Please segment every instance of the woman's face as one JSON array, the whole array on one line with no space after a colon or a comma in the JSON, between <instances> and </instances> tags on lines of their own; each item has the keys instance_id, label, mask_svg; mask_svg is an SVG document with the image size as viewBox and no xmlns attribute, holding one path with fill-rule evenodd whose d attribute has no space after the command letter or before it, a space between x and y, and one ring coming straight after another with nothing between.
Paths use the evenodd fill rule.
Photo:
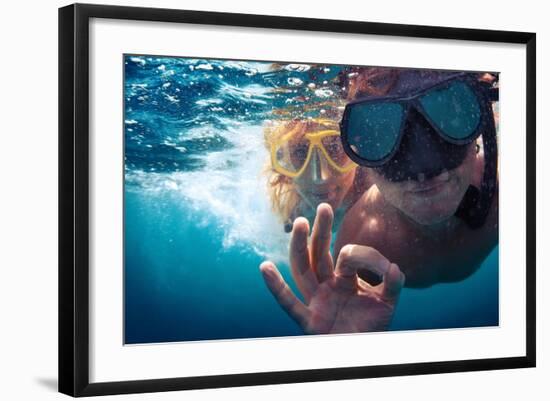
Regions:
<instances>
[{"instance_id":1,"label":"woman's face","mask_svg":"<svg viewBox=\"0 0 550 401\"><path fill-rule=\"evenodd\" d=\"M323 202L329 203L334 211L342 206L343 200L353 184L356 169L354 167L351 171L344 173L338 173L327 161L324 154L316 148L313 148L311 158L303 173L294 179L297 191L305 202L314 208L319 204Z\"/></svg>"},{"instance_id":2,"label":"woman's face","mask_svg":"<svg viewBox=\"0 0 550 401\"><path fill-rule=\"evenodd\" d=\"M416 222L423 225L430 225L439 223L453 216L472 181L476 162L476 144L472 143L469 147L465 158L461 165L449 171L445 170L437 176L425 181L420 175L417 180L408 180L397 182L391 182L386 179L374 169L369 169L371 179L377 186L386 201Z\"/></svg>"}]
</instances>

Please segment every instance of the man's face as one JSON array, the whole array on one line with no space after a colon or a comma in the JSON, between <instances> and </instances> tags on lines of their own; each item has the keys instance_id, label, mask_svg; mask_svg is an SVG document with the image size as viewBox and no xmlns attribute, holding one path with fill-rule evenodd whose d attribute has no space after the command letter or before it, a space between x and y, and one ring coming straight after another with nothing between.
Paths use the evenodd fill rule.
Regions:
<instances>
[{"instance_id":1,"label":"man's face","mask_svg":"<svg viewBox=\"0 0 550 401\"><path fill-rule=\"evenodd\" d=\"M436 127L422 105L410 104L402 128L397 149L390 160L381 166L368 169L370 178L377 186L385 200L418 224L429 225L440 223L452 217L456 212L473 179L476 163L476 141L462 145L452 143L442 130L442 122ZM383 95L408 99L439 83L449 79L449 72L440 72L404 70L399 72L395 81ZM453 110L460 110L471 103L460 103L454 97ZM355 98L362 98L365 94L359 93ZM454 123L452 119L443 123L448 124ZM451 113L449 119L455 114ZM356 79L360 80L361 74Z\"/></svg>"},{"instance_id":2,"label":"man's face","mask_svg":"<svg viewBox=\"0 0 550 401\"><path fill-rule=\"evenodd\" d=\"M440 174L426 180L421 173L414 179L397 182L392 182L388 180L374 169L369 169L370 176L384 197L386 201L417 223L424 225L431 225L439 223L453 216L473 179L476 156L476 146L475 142L468 146L465 159L459 166L451 170L445 170Z\"/></svg>"}]
</instances>

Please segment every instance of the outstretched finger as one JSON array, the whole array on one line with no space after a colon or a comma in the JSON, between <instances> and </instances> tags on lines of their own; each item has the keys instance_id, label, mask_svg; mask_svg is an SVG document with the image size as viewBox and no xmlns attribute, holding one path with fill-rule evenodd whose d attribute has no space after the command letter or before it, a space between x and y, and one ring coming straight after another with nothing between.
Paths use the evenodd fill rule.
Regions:
<instances>
[{"instance_id":1,"label":"outstretched finger","mask_svg":"<svg viewBox=\"0 0 550 401\"><path fill-rule=\"evenodd\" d=\"M316 291L318 286L318 281L314 272L311 268L310 256L308 246L309 222L304 217L298 217L294 222L290 243L289 258L293 277L298 287L302 293L307 303Z\"/></svg>"},{"instance_id":2,"label":"outstretched finger","mask_svg":"<svg viewBox=\"0 0 550 401\"><path fill-rule=\"evenodd\" d=\"M320 283L333 276L333 260L330 252L330 248L333 219L333 212L331 206L325 203L321 203L317 208L317 212L312 231L311 252L311 265L317 276Z\"/></svg>"},{"instance_id":3,"label":"outstretched finger","mask_svg":"<svg viewBox=\"0 0 550 401\"><path fill-rule=\"evenodd\" d=\"M357 283L357 272L360 270L365 270L373 272L382 277L388 272L391 264L389 260L378 251L371 247L359 245L346 245L341 250L336 264L335 273L338 279L337 282L346 287L355 287Z\"/></svg>"},{"instance_id":4,"label":"outstretched finger","mask_svg":"<svg viewBox=\"0 0 550 401\"><path fill-rule=\"evenodd\" d=\"M305 305L298 299L286 283L278 270L274 264L270 262L264 262L259 266L267 286L277 301L290 317L296 321L302 328L306 327L309 320L309 311Z\"/></svg>"}]
</instances>

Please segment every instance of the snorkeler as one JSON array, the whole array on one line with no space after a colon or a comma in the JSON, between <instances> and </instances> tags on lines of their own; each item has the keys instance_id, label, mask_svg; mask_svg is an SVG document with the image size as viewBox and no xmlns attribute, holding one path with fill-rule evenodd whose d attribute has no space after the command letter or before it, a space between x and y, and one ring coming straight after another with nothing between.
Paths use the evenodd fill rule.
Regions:
<instances>
[{"instance_id":1,"label":"snorkeler","mask_svg":"<svg viewBox=\"0 0 550 401\"><path fill-rule=\"evenodd\" d=\"M265 129L265 141L270 154L270 159L266 169L269 195L271 199L273 208L281 218L286 232L291 232L293 220L299 216L303 216L313 222L317 207L320 203L327 202L336 214L334 230L342 219L346 210L361 197L367 186L365 175L347 155L343 148L337 121L326 118L286 121Z\"/></svg>"},{"instance_id":2,"label":"snorkeler","mask_svg":"<svg viewBox=\"0 0 550 401\"><path fill-rule=\"evenodd\" d=\"M308 333L332 333L388 330L402 287L427 287L437 283L460 281L473 274L498 242L498 191L496 134L492 104L496 99L495 77L487 74L385 69L371 70L365 67L348 75L349 101L341 123L342 139L347 154L355 162L367 168L369 177L374 184L347 213L338 234L334 260L330 252L330 228L334 216L329 205L323 204L318 207L309 246L309 223L300 217L294 223L290 251L290 261L293 277L304 298L304 303L294 295L272 262L264 262L260 267L268 288L285 311Z\"/></svg>"}]
</instances>

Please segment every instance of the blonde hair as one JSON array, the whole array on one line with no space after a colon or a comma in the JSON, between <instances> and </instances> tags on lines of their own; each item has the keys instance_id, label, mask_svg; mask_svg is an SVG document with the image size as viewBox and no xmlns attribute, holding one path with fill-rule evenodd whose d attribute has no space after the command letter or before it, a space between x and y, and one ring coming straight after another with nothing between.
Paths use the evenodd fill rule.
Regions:
<instances>
[{"instance_id":1,"label":"blonde hair","mask_svg":"<svg viewBox=\"0 0 550 401\"><path fill-rule=\"evenodd\" d=\"M278 172L274 168L270 158L264 166L263 172L267 179L267 192L271 201L272 210L279 216L283 223L290 223L301 213L300 208L302 199L299 194L293 179ZM305 133L323 129L338 129L338 124L336 121L327 119L311 119L303 120L293 119L295 120L278 121L272 122L264 128L264 143L269 153L272 145L278 141L283 136L293 131L295 137L303 136Z\"/></svg>"},{"instance_id":2,"label":"blonde hair","mask_svg":"<svg viewBox=\"0 0 550 401\"><path fill-rule=\"evenodd\" d=\"M286 107L273 110L273 115L286 119L270 122L264 129L264 143L270 155L271 145L279 140L282 136L294 131L293 136L301 136L308 132L327 128L339 130L339 124L346 102L365 92L380 94L387 92L396 82L397 74L396 69L372 67L351 67L340 73L333 84L336 96L328 101L296 106L295 108ZM300 210L302 199L292 178L279 173L273 168L271 160L267 160L262 173L267 177L267 192L271 201L272 210L276 213L284 224L290 223L304 211ZM365 169L360 167L356 171L353 190L358 194L362 193L370 184ZM305 118L296 118L312 112L317 112L322 109L324 119Z\"/></svg>"}]
</instances>

